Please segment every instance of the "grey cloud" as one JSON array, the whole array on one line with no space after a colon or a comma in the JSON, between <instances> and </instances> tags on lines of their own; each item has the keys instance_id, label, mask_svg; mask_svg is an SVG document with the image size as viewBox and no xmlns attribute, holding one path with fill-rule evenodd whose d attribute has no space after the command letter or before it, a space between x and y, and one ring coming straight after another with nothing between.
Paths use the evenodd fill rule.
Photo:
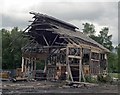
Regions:
<instances>
[{"instance_id":1,"label":"grey cloud","mask_svg":"<svg viewBox=\"0 0 120 95\"><path fill-rule=\"evenodd\" d=\"M96 23L101 26L106 26L110 27L110 33L114 34L113 35L113 39L112 40L115 45L117 42L117 38L116 34L118 34L117 27L118 23L117 22L117 3L111 2L113 3L101 2L87 2L89 3L83 2L85 3L77 2L63 2L59 3L55 2L45 2L43 3L39 2L39 3L32 6L31 6L25 10L24 10L21 12L27 16L25 19L22 15L20 18L20 19L15 16L17 15L12 14L6 15L4 14L2 19L4 28L5 27L12 27L16 26L24 28L25 27L28 25L28 20L31 20L32 16L33 15L29 15L29 11L34 11L47 14L57 18L71 23L72 24L74 24L74 21L77 21L76 25L81 28L81 21L88 21L94 24L95 23ZM115 27L113 28L111 29L111 27ZM15 14L17 14L16 12ZM27 13L28 15L26 15Z\"/></svg>"},{"instance_id":2,"label":"grey cloud","mask_svg":"<svg viewBox=\"0 0 120 95\"><path fill-rule=\"evenodd\" d=\"M14 17L12 17L9 15L3 15L2 18L2 27L5 27L3 28L8 27L15 27L24 28L28 25L28 21L27 20L23 20L22 18L22 20L18 18L18 19Z\"/></svg>"},{"instance_id":3,"label":"grey cloud","mask_svg":"<svg viewBox=\"0 0 120 95\"><path fill-rule=\"evenodd\" d=\"M81 20L85 20L87 19L92 20L97 19L102 16L102 12L104 11L103 7L99 7L103 5L100 3L44 3L42 4L36 8L37 11L49 14L53 16L57 17L61 19L63 19L67 21L69 20L69 21L74 19Z\"/></svg>"},{"instance_id":4,"label":"grey cloud","mask_svg":"<svg viewBox=\"0 0 120 95\"><path fill-rule=\"evenodd\" d=\"M46 2L43 2L45 3L38 3L38 5L33 5L33 7L27 8L28 12L32 10L34 10L38 12L45 13L49 15L53 16L62 20L70 22L73 20L87 20L96 22L100 24L109 24L107 23L110 19L111 21L113 16L114 19L115 12L112 11L115 11L116 7L114 9L115 4L111 3L85 3L87 2L83 3L78 2L71 3L73 2L69 3L68 2L66 3L58 3L52 2L54 3L48 2L50 3ZM13 21L12 25L16 24L18 25L22 24L21 25L25 24L25 20L23 18L23 21L18 19L14 19L14 15L8 17L8 16L4 15L3 17L3 21L4 25L3 23L4 26L9 25L11 26L11 24L9 24L9 22ZM108 19L106 22L104 19L106 16ZM25 10L23 10L23 13L27 11ZM107 8L105 7L108 6ZM31 10L28 10L29 9ZM22 20L22 17L21 18Z\"/></svg>"}]
</instances>

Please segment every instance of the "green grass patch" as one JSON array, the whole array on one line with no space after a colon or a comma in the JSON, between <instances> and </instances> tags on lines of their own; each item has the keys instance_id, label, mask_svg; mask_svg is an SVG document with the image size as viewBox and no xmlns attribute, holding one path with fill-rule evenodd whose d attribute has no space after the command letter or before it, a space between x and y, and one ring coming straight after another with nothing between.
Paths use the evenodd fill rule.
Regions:
<instances>
[{"instance_id":1,"label":"green grass patch","mask_svg":"<svg viewBox=\"0 0 120 95\"><path fill-rule=\"evenodd\" d=\"M116 78L120 78L120 73L109 73L110 76Z\"/></svg>"}]
</instances>

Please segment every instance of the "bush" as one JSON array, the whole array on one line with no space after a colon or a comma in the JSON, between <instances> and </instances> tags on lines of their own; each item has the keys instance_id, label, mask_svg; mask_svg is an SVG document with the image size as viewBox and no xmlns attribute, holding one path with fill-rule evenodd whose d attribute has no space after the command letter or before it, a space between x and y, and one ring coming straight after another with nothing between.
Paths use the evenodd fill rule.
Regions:
<instances>
[{"instance_id":1,"label":"bush","mask_svg":"<svg viewBox=\"0 0 120 95\"><path fill-rule=\"evenodd\" d=\"M92 83L96 83L97 82L97 78L91 76L87 76L85 77L86 81L87 82Z\"/></svg>"},{"instance_id":2,"label":"bush","mask_svg":"<svg viewBox=\"0 0 120 95\"><path fill-rule=\"evenodd\" d=\"M111 82L112 78L108 75L103 75L101 74L97 76L98 83L99 82L103 82L104 83Z\"/></svg>"}]
</instances>

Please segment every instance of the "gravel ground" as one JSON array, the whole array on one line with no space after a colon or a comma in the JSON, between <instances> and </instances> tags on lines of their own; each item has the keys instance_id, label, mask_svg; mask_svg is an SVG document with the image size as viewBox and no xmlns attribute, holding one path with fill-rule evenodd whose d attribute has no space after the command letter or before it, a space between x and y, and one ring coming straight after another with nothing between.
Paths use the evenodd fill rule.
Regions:
<instances>
[{"instance_id":1,"label":"gravel ground","mask_svg":"<svg viewBox=\"0 0 120 95\"><path fill-rule=\"evenodd\" d=\"M62 92L62 94L64 93L66 95L69 93L71 93L70 95L73 93L73 94L77 94L80 95L80 93L82 93L81 95L83 95L83 93L103 93L101 94L107 95L111 93L111 95L113 95L117 93L118 93L118 87L117 85L103 84L88 86L84 87L82 86L78 88L74 88L69 86L67 86L63 83L59 82L41 81L31 82L18 82L14 83L9 81L5 81L3 82L2 83L2 87L1 87L3 95L28 95L26 94L31 95L36 95L34 94L42 95L49 93L55 93L57 94L50 94L52 95L60 94L61 95ZM88 95L93 95L94 94L90 94ZM51 95L49 94L47 94L49 95ZM89 94L85 94L87 95Z\"/></svg>"}]
</instances>

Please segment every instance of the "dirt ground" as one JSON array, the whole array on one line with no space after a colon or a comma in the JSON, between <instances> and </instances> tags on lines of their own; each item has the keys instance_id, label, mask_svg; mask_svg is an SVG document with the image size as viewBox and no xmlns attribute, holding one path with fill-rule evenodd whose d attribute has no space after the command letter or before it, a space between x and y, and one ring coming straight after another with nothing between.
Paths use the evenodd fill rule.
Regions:
<instances>
[{"instance_id":1,"label":"dirt ground","mask_svg":"<svg viewBox=\"0 0 120 95\"><path fill-rule=\"evenodd\" d=\"M50 94L52 95L56 95L57 93L57 95L59 94L60 95L64 93L66 95L70 93L72 94L69 95L71 95L73 94L71 93L75 94L79 93L77 94L80 95L80 93L82 93L81 95L83 95L83 93L101 93L105 95L107 95L111 93L111 95L115 95L113 94L119 95L115 93L118 93L118 87L117 85L103 84L97 84L90 86L82 86L78 88L72 87L65 85L65 83L61 82L57 82L43 81L39 81L23 82L18 82L14 83L10 81L3 81L2 84L1 88L2 90L3 95L28 95L26 94L31 95L44 95L45 93L49 93L48 95L51 95L49 94L52 93L56 93L56 94ZM92 94L85 94L88 95L94 95Z\"/></svg>"}]
</instances>

